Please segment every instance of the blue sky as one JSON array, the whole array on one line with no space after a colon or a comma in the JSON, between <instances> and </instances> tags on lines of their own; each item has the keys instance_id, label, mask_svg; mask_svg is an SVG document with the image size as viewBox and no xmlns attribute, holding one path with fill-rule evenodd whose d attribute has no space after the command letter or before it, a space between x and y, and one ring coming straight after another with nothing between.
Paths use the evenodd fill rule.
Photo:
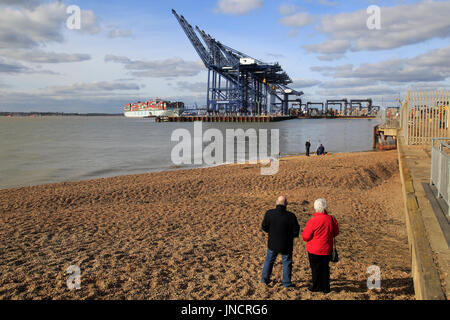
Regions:
<instances>
[{"instance_id":1,"label":"blue sky","mask_svg":"<svg viewBox=\"0 0 450 320\"><path fill-rule=\"evenodd\" d=\"M193 26L197 25L221 42L266 62L279 62L294 82L292 86L305 92L304 100L319 101L334 98L373 98L377 104L396 105L396 99L412 88L427 90L449 88L450 68L450 1L411 1L271 0L239 0L95 1L78 1L1 0L0 5L0 111L32 111L95 112L120 113L124 103L156 97L184 101L188 104L205 105L206 70L172 13L172 8L184 16ZM67 5L76 5L82 10L80 31L66 28ZM380 8L381 30L369 30L366 24L369 15L365 10L373 4Z\"/></svg>"}]
</instances>

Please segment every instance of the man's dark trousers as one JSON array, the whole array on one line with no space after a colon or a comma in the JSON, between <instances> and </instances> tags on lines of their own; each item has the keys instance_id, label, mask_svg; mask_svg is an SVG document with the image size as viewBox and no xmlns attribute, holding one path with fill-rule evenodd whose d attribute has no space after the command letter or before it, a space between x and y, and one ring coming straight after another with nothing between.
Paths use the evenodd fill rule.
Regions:
<instances>
[{"instance_id":1,"label":"man's dark trousers","mask_svg":"<svg viewBox=\"0 0 450 320\"><path fill-rule=\"evenodd\" d=\"M270 276L271 276L274 263L278 255L278 253L271 250L267 248L267 253L262 273L262 282L267 284L270 280ZM288 254L282 254L283 270L283 275L282 282L284 287L288 287L292 286L291 278L292 272L292 253Z\"/></svg>"}]
</instances>

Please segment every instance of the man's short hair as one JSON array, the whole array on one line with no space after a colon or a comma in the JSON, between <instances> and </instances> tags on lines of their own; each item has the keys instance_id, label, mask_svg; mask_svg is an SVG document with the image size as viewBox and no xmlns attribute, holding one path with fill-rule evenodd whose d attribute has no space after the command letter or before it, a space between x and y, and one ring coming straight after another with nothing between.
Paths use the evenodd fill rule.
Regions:
<instances>
[{"instance_id":1,"label":"man's short hair","mask_svg":"<svg viewBox=\"0 0 450 320\"><path fill-rule=\"evenodd\" d=\"M318 198L320 199L315 200L314 204L314 208L316 212L323 213L327 207L326 200L322 198Z\"/></svg>"}]
</instances>

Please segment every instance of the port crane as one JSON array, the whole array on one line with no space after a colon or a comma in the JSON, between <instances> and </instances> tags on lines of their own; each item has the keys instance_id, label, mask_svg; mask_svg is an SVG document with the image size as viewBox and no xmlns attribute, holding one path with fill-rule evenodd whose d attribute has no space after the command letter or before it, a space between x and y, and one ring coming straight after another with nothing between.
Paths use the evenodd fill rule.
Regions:
<instances>
[{"instance_id":1,"label":"port crane","mask_svg":"<svg viewBox=\"0 0 450 320\"><path fill-rule=\"evenodd\" d=\"M234 113L258 115L272 113L280 113L287 116L289 102L299 100L291 96L300 97L304 92L292 89L287 85L293 82L278 63L266 63L230 47L218 41L196 25L195 30L182 15L178 15L176 11L171 10L208 71L207 82L207 114L228 113Z\"/></svg>"}]
</instances>

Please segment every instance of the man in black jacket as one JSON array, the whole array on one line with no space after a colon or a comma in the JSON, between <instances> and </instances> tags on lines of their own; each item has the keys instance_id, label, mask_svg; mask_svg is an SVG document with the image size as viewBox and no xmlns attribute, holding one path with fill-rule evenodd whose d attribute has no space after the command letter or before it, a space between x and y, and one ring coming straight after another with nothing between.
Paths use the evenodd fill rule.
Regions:
<instances>
[{"instance_id":1,"label":"man in black jacket","mask_svg":"<svg viewBox=\"0 0 450 320\"><path fill-rule=\"evenodd\" d=\"M277 200L275 209L268 210L265 215L262 225L262 230L268 233L268 245L267 254L262 272L262 283L268 284L269 283L274 263L278 254L282 254L283 268L283 275L282 282L284 287L292 287L293 285L291 281L292 267L292 255L294 238L298 237L300 229L296 216L285 209L288 203L285 196L280 196Z\"/></svg>"},{"instance_id":2,"label":"man in black jacket","mask_svg":"<svg viewBox=\"0 0 450 320\"><path fill-rule=\"evenodd\" d=\"M311 144L309 140L307 140L305 144L306 150L306 156L309 156L310 152L310 148Z\"/></svg>"}]
</instances>

